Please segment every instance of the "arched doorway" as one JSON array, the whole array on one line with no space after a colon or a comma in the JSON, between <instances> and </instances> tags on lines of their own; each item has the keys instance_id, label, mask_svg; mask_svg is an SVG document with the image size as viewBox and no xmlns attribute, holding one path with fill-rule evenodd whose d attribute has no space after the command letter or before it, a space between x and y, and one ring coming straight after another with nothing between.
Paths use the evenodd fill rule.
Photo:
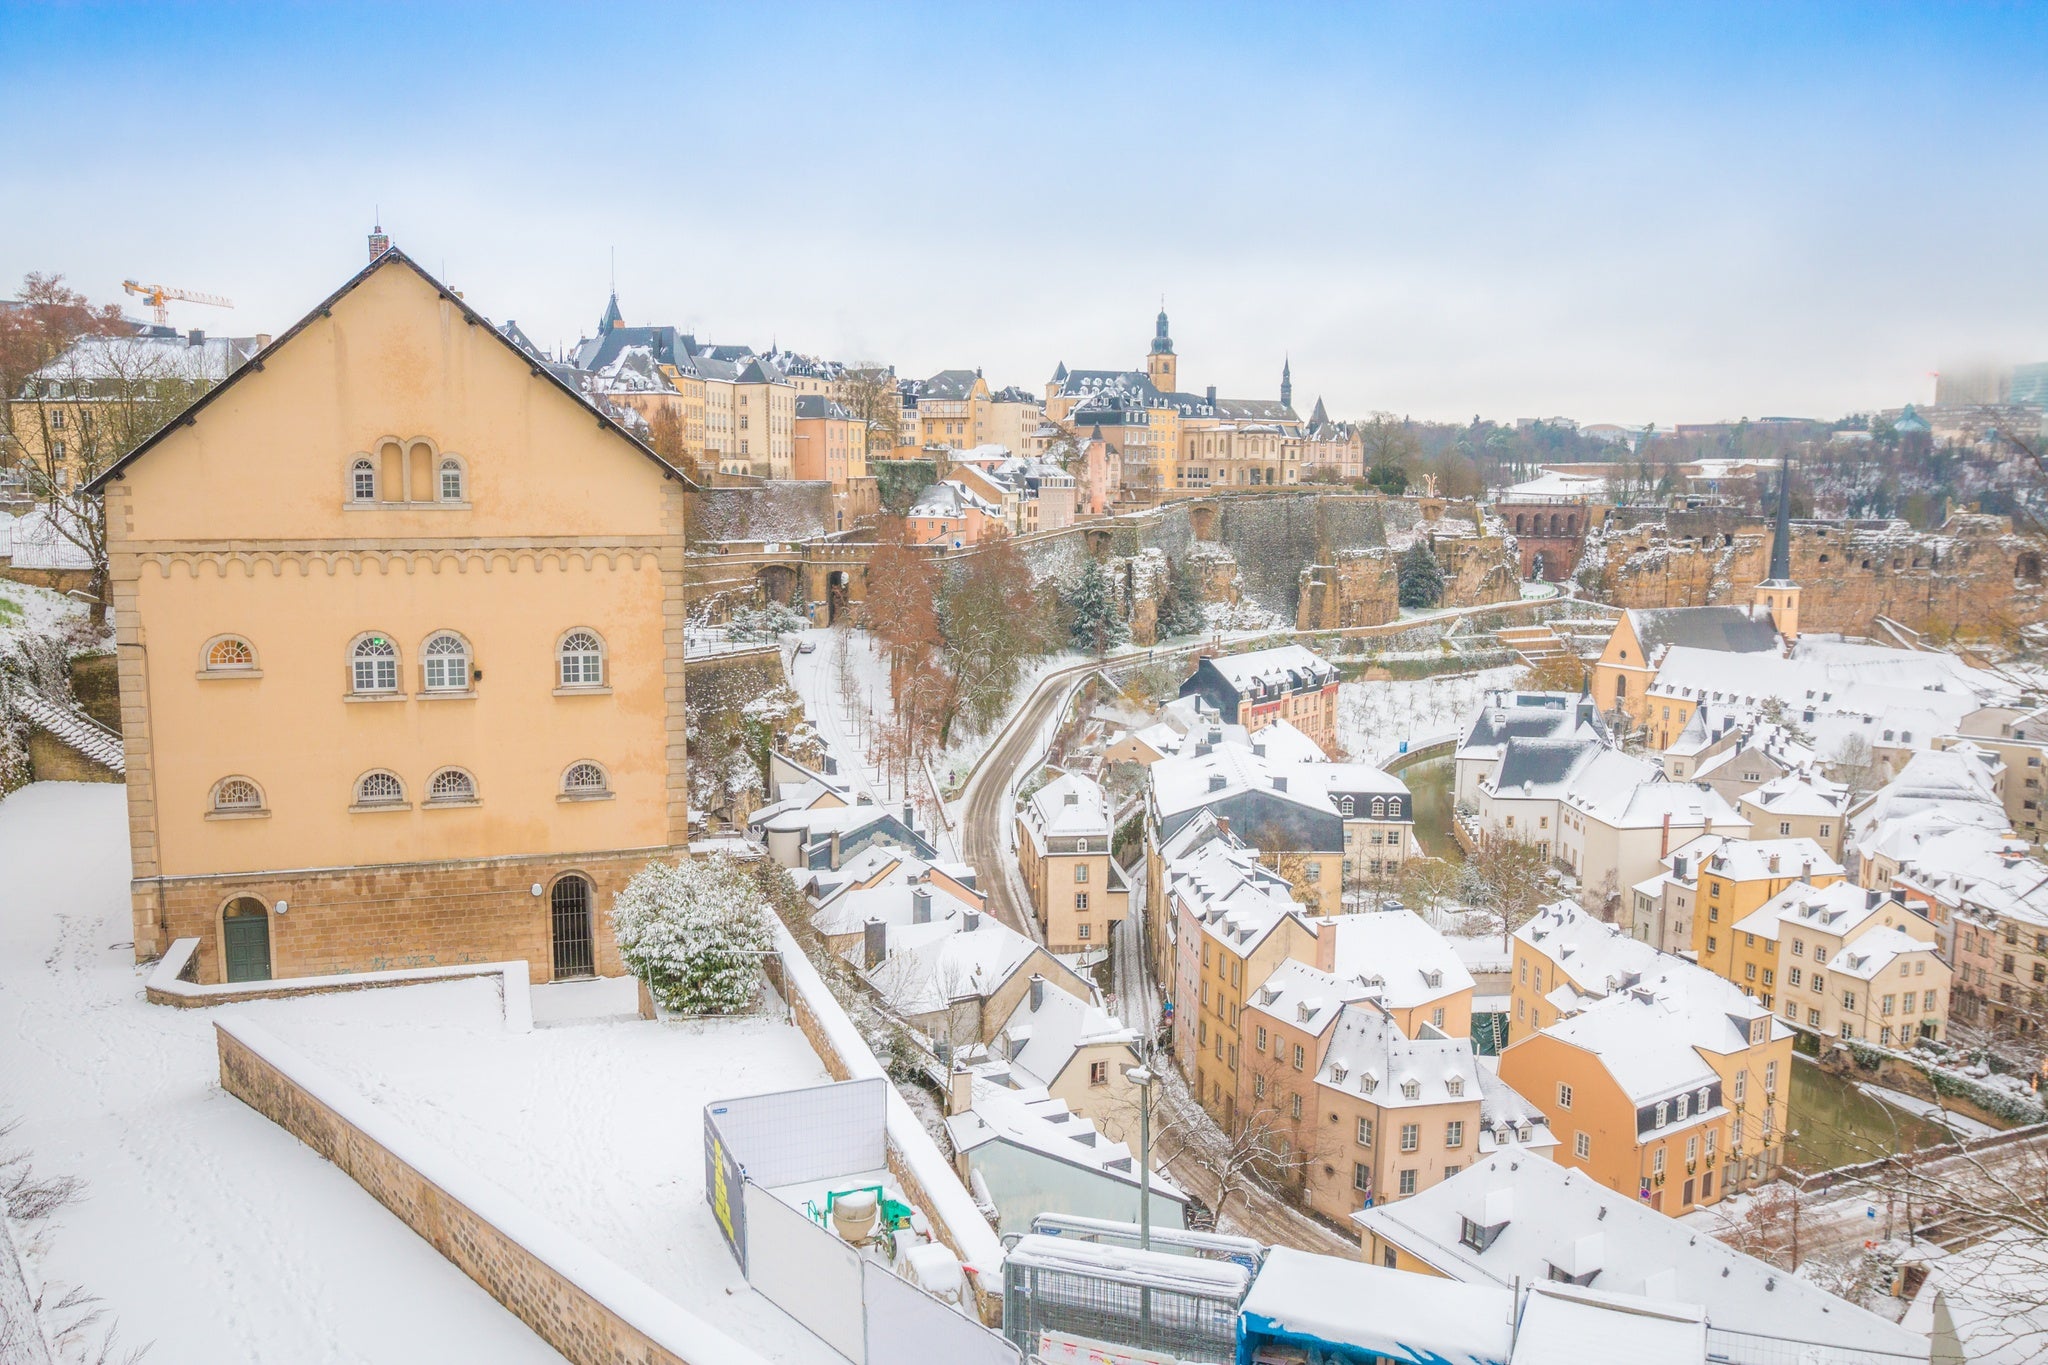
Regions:
<instances>
[{"instance_id":1,"label":"arched doorway","mask_svg":"<svg viewBox=\"0 0 2048 1365\"><path fill-rule=\"evenodd\" d=\"M591 913L593 898L591 884L583 875L571 873L562 877L553 886L550 895L553 979L593 975L594 961Z\"/></svg>"},{"instance_id":2,"label":"arched doorway","mask_svg":"<svg viewBox=\"0 0 2048 1365\"><path fill-rule=\"evenodd\" d=\"M764 604L777 604L795 607L799 605L799 576L796 570L787 565L774 564L763 567L757 574L757 582Z\"/></svg>"},{"instance_id":3,"label":"arched doorway","mask_svg":"<svg viewBox=\"0 0 2048 1365\"><path fill-rule=\"evenodd\" d=\"M223 956L225 980L230 983L268 980L272 977L268 909L261 900L243 897L230 902L223 912Z\"/></svg>"},{"instance_id":4,"label":"arched doorway","mask_svg":"<svg viewBox=\"0 0 2048 1365\"><path fill-rule=\"evenodd\" d=\"M850 575L844 570L833 570L827 576L827 624L836 624L849 604Z\"/></svg>"}]
</instances>

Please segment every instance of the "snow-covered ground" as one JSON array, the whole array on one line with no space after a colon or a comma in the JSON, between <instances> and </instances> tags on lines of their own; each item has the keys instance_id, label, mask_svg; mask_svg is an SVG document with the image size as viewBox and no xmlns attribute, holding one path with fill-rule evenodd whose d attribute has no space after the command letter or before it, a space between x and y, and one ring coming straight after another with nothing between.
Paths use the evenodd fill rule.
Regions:
<instances>
[{"instance_id":1,"label":"snow-covered ground","mask_svg":"<svg viewBox=\"0 0 2048 1365\"><path fill-rule=\"evenodd\" d=\"M1411 748L1456 734L1477 708L1485 691L1513 686L1520 669L1505 666L1463 675L1450 675L1407 681L1375 681L1342 683L1339 688L1338 741L1356 761L1383 763L1398 755L1404 742Z\"/></svg>"},{"instance_id":2,"label":"snow-covered ground","mask_svg":"<svg viewBox=\"0 0 2048 1365\"><path fill-rule=\"evenodd\" d=\"M823 1069L795 1029L771 1020L673 1026L617 1020L619 1001L603 991L537 1002L544 1026L527 1035L505 1034L495 987L481 980L189 1011L147 1005L131 954L124 789L116 785L32 784L0 804L0 1115L21 1119L0 1149L30 1153L39 1177L80 1177L85 1197L44 1223L13 1228L33 1283L100 1294L127 1347L154 1341L148 1362L560 1361L560 1357L335 1167L219 1087L212 1018L243 1013L350 1079L372 1098L679 1303L776 1360L811 1363L837 1357L749 1289L717 1236L701 1194L700 1107L711 1098L824 1081Z\"/></svg>"},{"instance_id":3,"label":"snow-covered ground","mask_svg":"<svg viewBox=\"0 0 2048 1365\"><path fill-rule=\"evenodd\" d=\"M124 788L109 784L35 784L0 803L0 1112L21 1120L2 1148L30 1153L39 1176L81 1178L85 1197L44 1223L15 1229L32 1277L53 1301L74 1285L101 1296L127 1347L153 1341L149 1365L235 1361L324 1362L475 1360L559 1363L560 1357L339 1170L221 1089L210 1012L149 1006L131 953Z\"/></svg>"},{"instance_id":4,"label":"snow-covered ground","mask_svg":"<svg viewBox=\"0 0 2048 1365\"><path fill-rule=\"evenodd\" d=\"M88 604L61 593L0 578L0 652L4 652L12 637L60 633L87 615Z\"/></svg>"}]
</instances>

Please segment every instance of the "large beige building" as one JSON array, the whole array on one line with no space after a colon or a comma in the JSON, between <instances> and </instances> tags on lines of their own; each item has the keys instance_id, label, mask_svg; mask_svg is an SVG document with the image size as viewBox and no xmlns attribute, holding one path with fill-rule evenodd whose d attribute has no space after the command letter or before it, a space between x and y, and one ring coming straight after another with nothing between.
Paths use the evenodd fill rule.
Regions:
<instances>
[{"instance_id":1,"label":"large beige building","mask_svg":"<svg viewBox=\"0 0 2048 1365\"><path fill-rule=\"evenodd\" d=\"M685 477L589 405L401 252L383 253L225 383L104 475L127 763L135 948L142 959L194 938L201 982L524 959L539 979L620 970L606 914L612 895L653 857L674 854L687 842L683 652Z\"/></svg>"}]
</instances>

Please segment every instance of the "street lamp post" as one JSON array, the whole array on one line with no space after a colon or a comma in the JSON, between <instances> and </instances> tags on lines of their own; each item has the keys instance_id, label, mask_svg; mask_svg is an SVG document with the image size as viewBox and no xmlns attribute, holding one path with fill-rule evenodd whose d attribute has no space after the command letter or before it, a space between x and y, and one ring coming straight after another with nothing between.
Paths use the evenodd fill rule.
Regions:
<instances>
[{"instance_id":1,"label":"street lamp post","mask_svg":"<svg viewBox=\"0 0 2048 1365\"><path fill-rule=\"evenodd\" d=\"M1149 1250L1150 1242L1149 1199L1150 1139L1150 1094L1157 1075L1143 1064L1126 1070L1127 1078L1139 1087L1141 1092L1141 1137L1139 1170L1140 1182L1139 1200L1140 1250Z\"/></svg>"}]
</instances>

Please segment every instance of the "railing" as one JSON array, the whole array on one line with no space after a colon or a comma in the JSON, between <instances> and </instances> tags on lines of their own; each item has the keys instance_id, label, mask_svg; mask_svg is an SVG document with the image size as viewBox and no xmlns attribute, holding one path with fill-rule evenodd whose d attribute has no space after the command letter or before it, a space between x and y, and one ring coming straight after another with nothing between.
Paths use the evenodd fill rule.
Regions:
<instances>
[{"instance_id":1,"label":"railing","mask_svg":"<svg viewBox=\"0 0 2048 1365\"><path fill-rule=\"evenodd\" d=\"M1856 1347L1719 1328L1708 1326L1706 1361L1714 1365L1927 1365L1926 1352L1895 1351L1871 1347Z\"/></svg>"}]
</instances>

